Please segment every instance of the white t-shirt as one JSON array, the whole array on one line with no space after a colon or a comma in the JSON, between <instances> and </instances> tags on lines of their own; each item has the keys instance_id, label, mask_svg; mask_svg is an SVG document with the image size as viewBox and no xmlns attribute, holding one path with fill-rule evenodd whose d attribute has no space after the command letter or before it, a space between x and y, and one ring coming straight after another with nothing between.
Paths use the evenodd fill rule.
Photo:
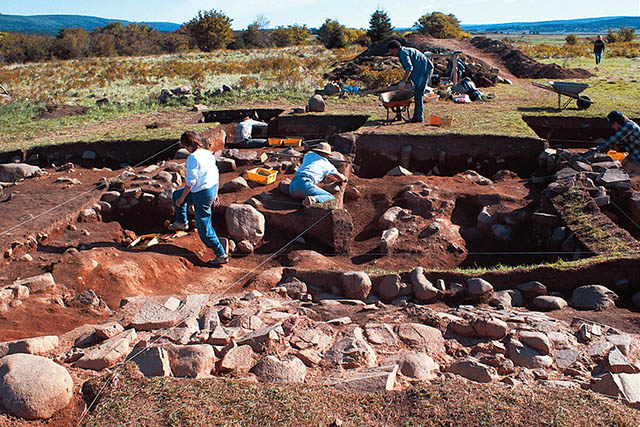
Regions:
<instances>
[{"instance_id":1,"label":"white t-shirt","mask_svg":"<svg viewBox=\"0 0 640 427\"><path fill-rule=\"evenodd\" d=\"M191 187L191 192L197 192L211 188L219 184L219 173L214 155L211 151L201 148L193 152L186 160L186 166L187 170L186 174L185 185Z\"/></svg>"},{"instance_id":2,"label":"white t-shirt","mask_svg":"<svg viewBox=\"0 0 640 427\"><path fill-rule=\"evenodd\" d=\"M306 177L311 179L314 184L320 183L328 175L336 175L338 172L334 165L324 157L314 152L309 152L304 156L302 164L298 171L295 173L294 178Z\"/></svg>"},{"instance_id":3,"label":"white t-shirt","mask_svg":"<svg viewBox=\"0 0 640 427\"><path fill-rule=\"evenodd\" d=\"M244 120L238 124L234 138L234 143L239 144L252 139L252 129L254 126L259 127L269 127L266 123L250 119L248 120Z\"/></svg>"}]
</instances>

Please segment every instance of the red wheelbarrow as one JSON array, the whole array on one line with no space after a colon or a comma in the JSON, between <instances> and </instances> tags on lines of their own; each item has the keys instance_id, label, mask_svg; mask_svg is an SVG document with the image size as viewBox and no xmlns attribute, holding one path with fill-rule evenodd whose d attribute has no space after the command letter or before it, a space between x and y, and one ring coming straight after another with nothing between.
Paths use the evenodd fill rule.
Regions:
<instances>
[{"instance_id":1,"label":"red wheelbarrow","mask_svg":"<svg viewBox=\"0 0 640 427\"><path fill-rule=\"evenodd\" d=\"M568 82L550 81L548 85L535 82L531 82L534 86L557 93L558 95L558 108L560 111L566 108L573 99L576 99L577 108L580 110L584 110L590 107L594 102L587 96L579 94L590 86L584 83ZM570 98L563 103L561 99L563 95Z\"/></svg>"},{"instance_id":2,"label":"red wheelbarrow","mask_svg":"<svg viewBox=\"0 0 640 427\"><path fill-rule=\"evenodd\" d=\"M387 116L385 123L391 123L397 121L408 121L410 118L409 106L413 100L414 95L412 91L404 90L397 90L393 91L385 92L379 95L379 98L386 110ZM406 112L407 117L406 119L402 116ZM390 113L394 114L390 119Z\"/></svg>"}]
</instances>

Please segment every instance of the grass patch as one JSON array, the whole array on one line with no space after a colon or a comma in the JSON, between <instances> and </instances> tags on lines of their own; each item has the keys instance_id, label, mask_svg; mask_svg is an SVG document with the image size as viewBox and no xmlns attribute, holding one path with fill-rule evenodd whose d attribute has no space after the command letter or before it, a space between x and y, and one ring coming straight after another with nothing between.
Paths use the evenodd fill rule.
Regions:
<instances>
[{"instance_id":1,"label":"grass patch","mask_svg":"<svg viewBox=\"0 0 640 427\"><path fill-rule=\"evenodd\" d=\"M591 392L543 387L532 389L526 387L512 388L497 384L486 385L459 381L424 383L415 384L403 391L380 393L360 393L344 392L325 387L307 385L259 384L217 379L206 380L142 379L126 374L119 378L117 387L110 387L84 422L85 426L119 425L222 426L329 426L338 418L347 426L452 426L457 425L556 426L634 426L638 424L637 411ZM97 390L103 379L91 381L86 389Z\"/></svg>"}]
</instances>

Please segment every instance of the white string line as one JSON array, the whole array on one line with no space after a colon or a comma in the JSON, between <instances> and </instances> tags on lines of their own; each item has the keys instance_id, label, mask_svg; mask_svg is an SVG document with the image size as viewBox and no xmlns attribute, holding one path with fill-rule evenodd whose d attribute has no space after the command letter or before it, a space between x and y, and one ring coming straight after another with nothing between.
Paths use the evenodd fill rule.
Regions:
<instances>
[{"instance_id":1,"label":"white string line","mask_svg":"<svg viewBox=\"0 0 640 427\"><path fill-rule=\"evenodd\" d=\"M49 209L10 228L0 233L0 236L7 234L12 231L22 226L66 205L75 200L97 189L104 187L106 183L100 183L93 186L93 187L77 196ZM133 169L137 167L160 154L168 150L176 145L181 144L178 142L156 153L144 160L133 166Z\"/></svg>"},{"instance_id":2,"label":"white string line","mask_svg":"<svg viewBox=\"0 0 640 427\"><path fill-rule=\"evenodd\" d=\"M236 285L252 274L292 244L299 238L316 226L333 212L329 209L323 216L272 255L234 282L229 286L218 293L211 299L216 300L227 292ZM161 335L150 341L149 345L141 349L130 357L127 358L117 366L111 377L114 378L125 365L142 353L153 344L165 337L172 331L185 321L190 314L190 312L182 319ZM81 423L91 407L95 404L106 388L110 384L110 379L108 379L92 401L84 410L76 426L80 426ZM278 323L285 322L283 320Z\"/></svg>"}]
</instances>

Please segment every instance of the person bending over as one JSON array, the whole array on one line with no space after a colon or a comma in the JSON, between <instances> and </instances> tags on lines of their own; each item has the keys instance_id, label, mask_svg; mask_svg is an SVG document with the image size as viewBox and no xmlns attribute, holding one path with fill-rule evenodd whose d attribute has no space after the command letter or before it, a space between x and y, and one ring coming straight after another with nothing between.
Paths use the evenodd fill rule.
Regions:
<instances>
[{"instance_id":1,"label":"person bending over","mask_svg":"<svg viewBox=\"0 0 640 427\"><path fill-rule=\"evenodd\" d=\"M608 125L616 132L608 138L602 141L598 147L587 152L585 156L590 157L596 152L600 152L604 153L615 147L617 151L627 152L628 156L622 161L622 165L630 176L640 176L640 127L633 121L629 119L619 111L611 111L607 116Z\"/></svg>"},{"instance_id":2,"label":"person bending over","mask_svg":"<svg viewBox=\"0 0 640 427\"><path fill-rule=\"evenodd\" d=\"M254 127L259 128L266 128L268 127L267 123L254 120L247 116L237 126L234 138L234 143L243 147L250 148L256 148L268 146L268 141L265 139L256 139L252 138L252 132Z\"/></svg>"},{"instance_id":3,"label":"person bending over","mask_svg":"<svg viewBox=\"0 0 640 427\"><path fill-rule=\"evenodd\" d=\"M227 263L229 258L214 229L211 222L213 204L219 204L217 195L219 183L219 173L214 154L205 148L202 141L195 132L187 131L181 137L181 146L191 153L186 161L186 175L184 188L174 190L173 199L176 222L170 225L169 229L175 231L180 230L184 231L188 230L187 213L187 206L190 202L194 207L196 226L200 238L207 248L212 249L216 257L208 261L209 265L214 266Z\"/></svg>"},{"instance_id":4,"label":"person bending over","mask_svg":"<svg viewBox=\"0 0 640 427\"><path fill-rule=\"evenodd\" d=\"M304 156L302 164L292 179L289 188L290 195L295 198L303 199L302 206L309 207L317 203L323 203L335 199L333 195L317 186L321 182L328 176L335 177L336 180L342 182L346 181L346 177L338 171L332 163L327 159L331 152L331 147L328 143L323 142Z\"/></svg>"},{"instance_id":5,"label":"person bending over","mask_svg":"<svg viewBox=\"0 0 640 427\"><path fill-rule=\"evenodd\" d=\"M424 118L424 95L426 88L430 81L433 71L433 63L421 52L415 48L402 47L397 40L392 40L387 46L388 54L395 56L399 58L405 71L403 78L398 87L404 87L410 78L414 85L414 100L415 102L414 115L410 122L415 123L422 122Z\"/></svg>"}]
</instances>

